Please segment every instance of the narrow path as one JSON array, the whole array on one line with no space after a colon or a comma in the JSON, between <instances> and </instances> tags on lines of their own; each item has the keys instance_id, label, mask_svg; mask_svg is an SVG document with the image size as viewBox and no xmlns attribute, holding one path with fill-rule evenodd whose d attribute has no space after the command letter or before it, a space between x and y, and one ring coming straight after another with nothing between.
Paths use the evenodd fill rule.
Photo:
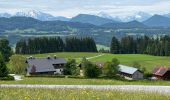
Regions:
<instances>
[{"instance_id":1,"label":"narrow path","mask_svg":"<svg viewBox=\"0 0 170 100\"><path fill-rule=\"evenodd\" d=\"M90 59L92 59L100 57L106 54L100 54L100 55L89 57L85 58L89 60ZM81 60L83 58L75 58Z\"/></svg>"},{"instance_id":2,"label":"narrow path","mask_svg":"<svg viewBox=\"0 0 170 100\"><path fill-rule=\"evenodd\" d=\"M87 59L91 59L100 57L104 55L105 54L101 54L96 56L85 58Z\"/></svg>"},{"instance_id":3,"label":"narrow path","mask_svg":"<svg viewBox=\"0 0 170 100\"><path fill-rule=\"evenodd\" d=\"M103 90L112 90L127 91L133 91L131 92L140 91L152 93L157 93L166 95L170 95L170 86L152 86L136 85L22 85L20 84L16 85L12 85L2 84L1 83L0 88L40 88L55 89L88 89Z\"/></svg>"}]
</instances>

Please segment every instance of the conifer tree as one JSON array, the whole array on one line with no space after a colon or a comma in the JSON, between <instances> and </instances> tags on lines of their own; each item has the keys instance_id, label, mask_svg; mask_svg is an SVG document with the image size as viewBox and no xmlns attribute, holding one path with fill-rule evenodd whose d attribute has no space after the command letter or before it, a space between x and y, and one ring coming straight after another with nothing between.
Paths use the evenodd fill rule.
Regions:
<instances>
[{"instance_id":1,"label":"conifer tree","mask_svg":"<svg viewBox=\"0 0 170 100\"><path fill-rule=\"evenodd\" d=\"M0 52L0 77L4 77L8 76L8 70L2 55Z\"/></svg>"}]
</instances>

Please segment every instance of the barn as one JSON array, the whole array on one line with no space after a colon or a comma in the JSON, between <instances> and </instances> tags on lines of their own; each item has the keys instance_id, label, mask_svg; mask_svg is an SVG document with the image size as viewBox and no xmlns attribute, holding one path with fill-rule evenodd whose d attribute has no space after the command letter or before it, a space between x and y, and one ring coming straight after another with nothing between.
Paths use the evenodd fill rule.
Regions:
<instances>
[{"instance_id":1,"label":"barn","mask_svg":"<svg viewBox=\"0 0 170 100\"><path fill-rule=\"evenodd\" d=\"M157 79L166 80L170 80L170 68L162 67L156 67L155 69L154 67L153 73L152 71L153 76L157 78Z\"/></svg>"},{"instance_id":2,"label":"barn","mask_svg":"<svg viewBox=\"0 0 170 100\"><path fill-rule=\"evenodd\" d=\"M27 74L35 75L44 74L50 75L57 74L63 74L64 65L67 63L65 59L63 58L52 57L42 58L37 58L29 57L26 61L26 62L28 65L27 70L26 68Z\"/></svg>"},{"instance_id":3,"label":"barn","mask_svg":"<svg viewBox=\"0 0 170 100\"><path fill-rule=\"evenodd\" d=\"M119 74L129 80L138 80L143 79L144 74L143 76L143 72L140 71L140 70L136 68L123 65L119 65Z\"/></svg>"}]
</instances>

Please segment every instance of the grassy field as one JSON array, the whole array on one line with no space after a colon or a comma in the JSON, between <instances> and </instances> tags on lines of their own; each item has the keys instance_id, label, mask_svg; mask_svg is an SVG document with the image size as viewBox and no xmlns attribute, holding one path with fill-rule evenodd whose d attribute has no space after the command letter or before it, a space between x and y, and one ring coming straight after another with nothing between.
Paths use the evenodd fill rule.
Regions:
<instances>
[{"instance_id":1,"label":"grassy field","mask_svg":"<svg viewBox=\"0 0 170 100\"><path fill-rule=\"evenodd\" d=\"M141 67L145 67L148 72L150 72L157 66L168 66L169 68L170 64L170 57L166 57L154 56L138 54L105 54L102 56L90 59L88 60L95 62L104 62L111 61L112 58L116 58L120 60L121 64L132 66L133 64L133 62L137 62L143 66ZM47 57L49 54L52 58L55 54L58 57L62 57L66 59L75 59L79 62L80 62L82 57L88 57L86 58L100 55L103 53L74 53L72 52L68 53L64 52L62 53L54 53L44 54L28 55L17 55L20 56L24 56L25 58L30 56L37 57Z\"/></svg>"},{"instance_id":2,"label":"grassy field","mask_svg":"<svg viewBox=\"0 0 170 100\"><path fill-rule=\"evenodd\" d=\"M114 58L118 58L120 60L121 64L128 65L132 65L134 61L140 62L139 63L143 66L141 67L145 67L147 71L151 72L155 66L170 66L170 57L163 57L146 55L134 54L111 54L93 53L74 53L72 52L68 53L62 52L64 53L55 53L45 54L27 55L16 55L19 57L23 56L25 59L30 56L37 57L47 57L49 54L51 57L55 55L58 57L62 57L66 59L75 59L79 62L80 62L82 57L86 57L88 58L92 57L93 58L89 59L90 61L97 62L102 62L111 61L113 57ZM0 81L0 84L59 84L64 85L62 84L68 85L72 84L83 85L135 85L168 85L168 86L170 85L170 81L130 81L126 81L107 79L83 79L65 78L54 78L36 77L27 78L29 77L23 77L24 80L20 81ZM13 67L15 67L9 64L8 65L8 66ZM98 56L98 55L102 55L103 56Z\"/></svg>"},{"instance_id":3,"label":"grassy field","mask_svg":"<svg viewBox=\"0 0 170 100\"><path fill-rule=\"evenodd\" d=\"M37 89L19 88L20 89L12 88L0 88L0 99L3 100L40 100L77 100L169 100L170 96L168 96L157 94L153 94L141 92L125 92L113 90L112 91L106 90L99 90L81 89L44 89Z\"/></svg>"},{"instance_id":4,"label":"grassy field","mask_svg":"<svg viewBox=\"0 0 170 100\"><path fill-rule=\"evenodd\" d=\"M170 81L143 81L145 80L141 81L124 81L120 80L108 79L84 79L68 78L61 78L39 77L23 77L23 80L19 81L0 81L0 84L37 84L54 85L164 85L168 86L170 85Z\"/></svg>"}]
</instances>

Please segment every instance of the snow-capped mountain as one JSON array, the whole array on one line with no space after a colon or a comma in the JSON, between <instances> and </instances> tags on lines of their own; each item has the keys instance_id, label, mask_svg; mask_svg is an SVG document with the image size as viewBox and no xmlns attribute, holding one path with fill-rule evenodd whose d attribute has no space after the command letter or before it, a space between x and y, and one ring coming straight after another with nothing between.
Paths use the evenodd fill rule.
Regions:
<instances>
[{"instance_id":1,"label":"snow-capped mountain","mask_svg":"<svg viewBox=\"0 0 170 100\"><path fill-rule=\"evenodd\" d=\"M129 16L121 17L120 18L122 21L127 22L131 21L136 20L141 22L146 20L152 16L153 15L143 12L136 12L138 13L134 13L134 14Z\"/></svg>"},{"instance_id":2,"label":"snow-capped mountain","mask_svg":"<svg viewBox=\"0 0 170 100\"><path fill-rule=\"evenodd\" d=\"M13 16L18 16L31 17L36 19L43 20L43 21L46 20L53 19L54 17L52 15L40 12L40 11L31 10L29 11L18 12Z\"/></svg>"},{"instance_id":3,"label":"snow-capped mountain","mask_svg":"<svg viewBox=\"0 0 170 100\"><path fill-rule=\"evenodd\" d=\"M116 16L112 16L105 12L100 12L94 15L105 18L114 20L120 22L122 20L118 19L120 18Z\"/></svg>"},{"instance_id":4,"label":"snow-capped mountain","mask_svg":"<svg viewBox=\"0 0 170 100\"><path fill-rule=\"evenodd\" d=\"M11 14L5 13L0 13L0 17L4 17L8 18L12 16Z\"/></svg>"},{"instance_id":5,"label":"snow-capped mountain","mask_svg":"<svg viewBox=\"0 0 170 100\"><path fill-rule=\"evenodd\" d=\"M63 17L58 16L60 17L56 17L52 15L42 12L33 10L29 10L31 11L24 11L18 12L13 16L21 16L30 17L43 21L47 21L58 20L67 21L70 19Z\"/></svg>"},{"instance_id":6,"label":"snow-capped mountain","mask_svg":"<svg viewBox=\"0 0 170 100\"><path fill-rule=\"evenodd\" d=\"M138 12L128 16L116 16L112 15L111 17L111 15L104 12L101 12L97 14L96 15L101 17L110 19L118 21L127 22L131 21L136 20L141 22L147 19L153 15L150 15L150 14L143 12Z\"/></svg>"}]
</instances>

